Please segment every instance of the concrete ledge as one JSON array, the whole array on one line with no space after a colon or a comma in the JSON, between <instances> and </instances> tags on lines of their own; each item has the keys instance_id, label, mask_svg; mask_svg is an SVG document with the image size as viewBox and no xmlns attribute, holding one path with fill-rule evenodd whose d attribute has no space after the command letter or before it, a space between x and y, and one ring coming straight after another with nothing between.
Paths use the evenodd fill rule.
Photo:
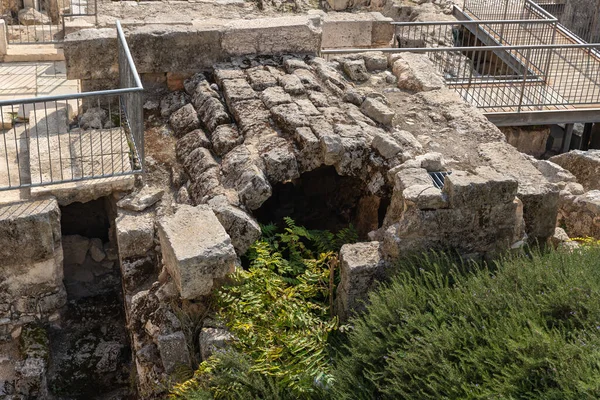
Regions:
<instances>
[{"instance_id":1,"label":"concrete ledge","mask_svg":"<svg viewBox=\"0 0 600 400\"><path fill-rule=\"evenodd\" d=\"M159 74L170 73L189 74L212 68L214 64L228 60L232 57L261 54L265 55L291 53L316 55L323 47L386 47L393 38L394 26L388 23L392 20L374 12L361 14L343 13L314 13L306 15L246 20L208 20L198 24L129 26L127 36L128 43L139 74ZM98 79L109 80L118 77L116 30L108 28L98 29L83 29L66 36L64 46L68 79Z\"/></svg>"}]
</instances>

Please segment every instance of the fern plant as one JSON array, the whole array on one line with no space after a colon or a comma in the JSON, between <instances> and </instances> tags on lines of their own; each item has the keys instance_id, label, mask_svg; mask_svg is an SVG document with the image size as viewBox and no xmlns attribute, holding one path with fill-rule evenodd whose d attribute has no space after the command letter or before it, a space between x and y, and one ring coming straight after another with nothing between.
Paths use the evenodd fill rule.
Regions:
<instances>
[{"instance_id":1,"label":"fern plant","mask_svg":"<svg viewBox=\"0 0 600 400\"><path fill-rule=\"evenodd\" d=\"M335 276L332 266L336 265L337 255L342 240L356 240L355 232L352 227L337 234L320 231L310 231L298 225L290 218L286 218L284 229L280 233L274 225L262 226L262 238L248 250L249 268L233 275L233 284L223 286L214 293L215 312L235 338L229 351L217 353L200 365L193 378L175 387L170 397L182 399L202 398L231 399L260 398L265 399L291 399L320 397L323 389L331 385L331 366L328 344L331 333L339 328L338 320L331 313L332 280Z\"/></svg>"}]
</instances>

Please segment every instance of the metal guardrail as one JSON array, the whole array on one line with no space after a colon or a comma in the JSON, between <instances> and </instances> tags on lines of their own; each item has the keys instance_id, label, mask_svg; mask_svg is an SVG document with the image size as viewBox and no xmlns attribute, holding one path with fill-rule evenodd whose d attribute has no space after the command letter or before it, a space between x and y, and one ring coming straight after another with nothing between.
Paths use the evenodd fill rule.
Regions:
<instances>
[{"instance_id":1,"label":"metal guardrail","mask_svg":"<svg viewBox=\"0 0 600 400\"><path fill-rule=\"evenodd\" d=\"M553 109L567 109L575 106L592 105L596 106L600 104L600 60L594 56L594 52L600 50L600 44L583 44L561 45L543 45L436 47L354 49L329 49L320 51L324 55L339 55L375 51L381 51L385 53L398 53L409 52L426 54L441 73L452 88L458 92L465 100L486 112L511 112L515 113ZM536 59L540 63L549 59L553 62L542 76L532 72L532 66ZM502 59L507 55L516 59L524 55L520 61L525 67L521 70L512 70Z\"/></svg>"},{"instance_id":2,"label":"metal guardrail","mask_svg":"<svg viewBox=\"0 0 600 400\"><path fill-rule=\"evenodd\" d=\"M120 86L116 89L73 94L0 101L0 180L0 190L42 186L141 173L144 169L144 130L142 100L143 87L132 58L121 25L117 20Z\"/></svg>"},{"instance_id":3,"label":"metal guardrail","mask_svg":"<svg viewBox=\"0 0 600 400\"><path fill-rule=\"evenodd\" d=\"M35 7L31 9L32 16L29 19L27 25L20 21L16 10L10 10L13 18L6 18L6 36L9 44L46 44L59 43L64 39L65 33L65 19L73 17L94 17L96 26L98 22L97 11L97 0L52 0L48 1L36 0L32 0ZM2 3L0 1L0 14L4 14Z\"/></svg>"}]
</instances>

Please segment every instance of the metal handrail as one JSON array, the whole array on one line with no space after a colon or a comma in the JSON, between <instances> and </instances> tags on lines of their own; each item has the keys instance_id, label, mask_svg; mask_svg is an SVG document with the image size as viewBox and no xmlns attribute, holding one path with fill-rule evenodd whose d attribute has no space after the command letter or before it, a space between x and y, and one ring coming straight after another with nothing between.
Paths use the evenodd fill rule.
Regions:
<instances>
[{"instance_id":1,"label":"metal handrail","mask_svg":"<svg viewBox=\"0 0 600 400\"><path fill-rule=\"evenodd\" d=\"M389 23L392 25L409 26L448 25L473 24L520 24L518 23L527 24L546 24L552 22L557 22L559 19L553 18L551 19L538 19L532 20L528 19L508 20L484 20L454 21L441 21L407 22L399 22L395 21Z\"/></svg>"},{"instance_id":2,"label":"metal handrail","mask_svg":"<svg viewBox=\"0 0 600 400\"><path fill-rule=\"evenodd\" d=\"M472 51L505 50L549 49L590 48L600 48L600 43L586 44L546 45L513 45L489 46L455 47L433 47L427 48L423 47L415 48L355 48L323 49L319 50L321 54L349 54L365 52L380 52L389 53L412 52L418 53L433 52L456 51Z\"/></svg>"},{"instance_id":3,"label":"metal handrail","mask_svg":"<svg viewBox=\"0 0 600 400\"><path fill-rule=\"evenodd\" d=\"M0 122L7 123L6 114L10 115L10 128L0 133L0 162L5 163L5 172L0 173L0 191L28 187L36 187L78 181L136 174L144 172L144 130L142 100L143 87L121 25L118 20L116 24L119 58L119 88L81 93L45 96L0 101ZM99 126L94 126L80 118L84 113L72 118L71 113L74 107L82 111L81 107L86 110L96 108L102 115Z\"/></svg>"}]
</instances>

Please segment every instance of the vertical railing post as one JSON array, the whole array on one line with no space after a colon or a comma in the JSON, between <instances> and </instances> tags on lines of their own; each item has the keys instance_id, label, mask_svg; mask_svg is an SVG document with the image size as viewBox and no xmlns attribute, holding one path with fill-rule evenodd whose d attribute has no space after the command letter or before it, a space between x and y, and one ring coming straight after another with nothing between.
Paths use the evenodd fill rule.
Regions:
<instances>
[{"instance_id":1,"label":"vertical railing post","mask_svg":"<svg viewBox=\"0 0 600 400\"><path fill-rule=\"evenodd\" d=\"M529 48L527 52L526 61L521 88L520 96L517 111L517 113L520 113L522 109L526 84L527 76L530 62L531 52L531 48Z\"/></svg>"},{"instance_id":2,"label":"vertical railing post","mask_svg":"<svg viewBox=\"0 0 600 400\"><path fill-rule=\"evenodd\" d=\"M544 81L547 82L549 77L550 71L550 67L554 50L555 49L547 49L548 51L546 63L543 71L544 77ZM557 29L558 31L558 22L555 22L552 24L553 30L551 41L551 45L555 44Z\"/></svg>"}]
</instances>

